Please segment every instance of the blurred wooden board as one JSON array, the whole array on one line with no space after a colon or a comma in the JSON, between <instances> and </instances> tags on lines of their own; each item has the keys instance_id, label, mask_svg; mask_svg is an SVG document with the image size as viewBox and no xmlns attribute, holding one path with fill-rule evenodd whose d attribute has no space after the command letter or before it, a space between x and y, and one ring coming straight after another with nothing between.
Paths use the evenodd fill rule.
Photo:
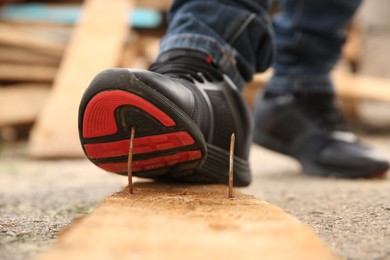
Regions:
<instances>
[{"instance_id":1,"label":"blurred wooden board","mask_svg":"<svg viewBox=\"0 0 390 260\"><path fill-rule=\"evenodd\" d=\"M0 63L3 64L7 63L22 64L45 65L49 65L58 66L60 62L60 57L55 57L48 55L43 55L45 54L35 52L30 50L7 46L0 46Z\"/></svg>"},{"instance_id":2,"label":"blurred wooden board","mask_svg":"<svg viewBox=\"0 0 390 260\"><path fill-rule=\"evenodd\" d=\"M64 50L66 46L67 38L60 32L59 28L52 29L46 28L42 29L38 28L33 28L30 26L20 26L12 24L0 23L0 44L8 46L18 47L24 49L32 50L52 56L61 57Z\"/></svg>"},{"instance_id":3,"label":"blurred wooden board","mask_svg":"<svg viewBox=\"0 0 390 260\"><path fill-rule=\"evenodd\" d=\"M335 91L340 98L348 100L352 99L357 101L362 100L368 100L390 102L390 79L357 74L353 74L344 69L336 68L332 74L335 86ZM254 75L253 80L249 82L243 92L243 94L249 104L253 105L258 92L266 85L272 75L272 70L268 70L264 73Z\"/></svg>"},{"instance_id":4,"label":"blurred wooden board","mask_svg":"<svg viewBox=\"0 0 390 260\"><path fill-rule=\"evenodd\" d=\"M364 35L363 30L360 25L357 21L354 21L350 26L347 31L347 40L342 49L342 56L345 61L349 63L353 70L357 72L358 68L360 65L362 57L363 54L362 54L364 47L363 48L364 42Z\"/></svg>"},{"instance_id":5,"label":"blurred wooden board","mask_svg":"<svg viewBox=\"0 0 390 260\"><path fill-rule=\"evenodd\" d=\"M146 36L141 34L140 35L136 35L135 39L130 39L129 43L126 44L122 58L121 62L121 66L127 68L140 68L147 69L149 65L153 63L158 54L159 45L161 37L150 36Z\"/></svg>"},{"instance_id":6,"label":"blurred wooden board","mask_svg":"<svg viewBox=\"0 0 390 260\"><path fill-rule=\"evenodd\" d=\"M122 52L122 48L128 33L127 14L130 8L130 1L124 0L107 1L103 0L86 0L84 7L84 12L82 18L76 27L71 40L66 50L57 75L55 79L52 91L40 114L31 134L29 142L29 156L44 158L73 157L84 156L79 142L77 122L79 102L85 89L96 74L104 69L116 66L120 60Z\"/></svg>"},{"instance_id":7,"label":"blurred wooden board","mask_svg":"<svg viewBox=\"0 0 390 260\"><path fill-rule=\"evenodd\" d=\"M390 79L369 76L349 73L344 71L337 70L333 73L333 77L335 81L337 94L342 98L351 98L361 100L370 100L379 101L390 102Z\"/></svg>"},{"instance_id":8,"label":"blurred wooden board","mask_svg":"<svg viewBox=\"0 0 390 260\"><path fill-rule=\"evenodd\" d=\"M141 7L154 9L162 11L168 11L168 10L171 5L173 1L174 0L134 0L134 5L137 7Z\"/></svg>"},{"instance_id":9,"label":"blurred wooden board","mask_svg":"<svg viewBox=\"0 0 390 260\"><path fill-rule=\"evenodd\" d=\"M222 259L332 259L337 259L311 229L277 207L248 195L242 194L236 191L233 199L227 199L227 187L220 185L194 185L196 186L174 184L136 183L134 187L134 195L129 195L126 189L107 198L89 215L72 225L59 236L57 245L38 259Z\"/></svg>"},{"instance_id":10,"label":"blurred wooden board","mask_svg":"<svg viewBox=\"0 0 390 260\"><path fill-rule=\"evenodd\" d=\"M46 84L20 84L16 85L12 85L7 87L0 87L0 127L11 125L30 123L33 123L42 107L42 106L48 95L50 90L50 85Z\"/></svg>"},{"instance_id":11,"label":"blurred wooden board","mask_svg":"<svg viewBox=\"0 0 390 260\"><path fill-rule=\"evenodd\" d=\"M32 65L13 64L1 63L0 66L0 81L18 81L41 82L52 82L56 74L58 69L54 66Z\"/></svg>"}]
</instances>

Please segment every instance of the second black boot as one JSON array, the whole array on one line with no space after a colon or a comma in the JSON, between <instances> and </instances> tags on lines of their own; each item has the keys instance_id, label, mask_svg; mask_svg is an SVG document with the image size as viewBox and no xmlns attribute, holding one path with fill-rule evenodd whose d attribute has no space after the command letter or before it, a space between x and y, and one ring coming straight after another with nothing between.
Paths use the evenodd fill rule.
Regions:
<instances>
[{"instance_id":1,"label":"second black boot","mask_svg":"<svg viewBox=\"0 0 390 260\"><path fill-rule=\"evenodd\" d=\"M332 176L344 178L367 178L384 176L389 168L388 158L360 142L355 135L348 130L339 109L334 94L310 94L296 93L278 94L266 92L258 99L255 110L255 130L254 139L256 143L270 149L293 157L300 162L306 174L318 176Z\"/></svg>"}]
</instances>

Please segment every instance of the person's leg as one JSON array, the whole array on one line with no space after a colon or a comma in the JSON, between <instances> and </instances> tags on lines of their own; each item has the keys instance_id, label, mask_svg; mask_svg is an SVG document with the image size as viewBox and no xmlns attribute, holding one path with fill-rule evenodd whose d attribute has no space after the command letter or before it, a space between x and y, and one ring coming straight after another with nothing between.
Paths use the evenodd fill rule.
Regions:
<instances>
[{"instance_id":1,"label":"person's leg","mask_svg":"<svg viewBox=\"0 0 390 260\"><path fill-rule=\"evenodd\" d=\"M271 21L267 13L268 5L270 0L175 0L169 14L169 26L166 36L161 40L160 53L179 48L198 50L210 55L218 67L241 89L246 81L250 80L253 74L258 71L263 71L268 68L271 62L274 47L272 42Z\"/></svg>"},{"instance_id":2,"label":"person's leg","mask_svg":"<svg viewBox=\"0 0 390 260\"><path fill-rule=\"evenodd\" d=\"M282 92L286 91L303 92L323 92L333 93L333 87L329 77L329 73L339 58L342 46L345 41L345 28L362 0L347 0L343 1L333 0L281 0L282 12L274 17L273 24L276 37L277 55L273 63L275 74L266 89L272 92Z\"/></svg>"},{"instance_id":3,"label":"person's leg","mask_svg":"<svg viewBox=\"0 0 390 260\"><path fill-rule=\"evenodd\" d=\"M273 21L276 36L277 52L276 58L273 64L274 74L264 91L263 95L259 96L255 108L255 142L273 150L292 156L299 160L307 174L322 176L334 176L354 178L363 177L371 177L386 172L389 167L388 160L382 155L358 142L357 137L348 131L335 100L333 85L329 73L339 58L342 45L345 40L344 30L359 4L361 0L280 0L283 10Z\"/></svg>"},{"instance_id":4,"label":"person's leg","mask_svg":"<svg viewBox=\"0 0 390 260\"><path fill-rule=\"evenodd\" d=\"M249 79L255 71L263 70L270 64L272 53L270 22L266 15L267 0L188 0L186 1L175 1L171 9L168 32L162 41L159 55L148 71L132 69L111 69L98 74L87 89L81 101L79 119L80 139L87 157L98 166L108 171L126 174L130 131L135 126L133 169L134 176L142 177L227 183L228 179L227 173L229 153L230 137L234 132L236 140L234 160L234 184L238 186L248 185L251 180L248 158L253 132L253 119L240 91L245 81Z\"/></svg>"}]
</instances>

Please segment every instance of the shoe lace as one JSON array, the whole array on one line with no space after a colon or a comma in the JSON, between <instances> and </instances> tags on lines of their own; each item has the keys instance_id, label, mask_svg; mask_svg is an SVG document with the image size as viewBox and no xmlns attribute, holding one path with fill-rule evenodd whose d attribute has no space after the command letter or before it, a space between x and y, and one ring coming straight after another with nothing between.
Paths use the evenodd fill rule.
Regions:
<instances>
[{"instance_id":1,"label":"shoe lace","mask_svg":"<svg viewBox=\"0 0 390 260\"><path fill-rule=\"evenodd\" d=\"M149 68L149 70L157 73L167 75L172 77L185 79L189 81L194 83L194 80L204 83L204 79L211 82L216 81L221 81L223 78L222 73L213 62L210 56L202 55L197 56L182 56L170 57L169 59L162 62L157 61L152 64Z\"/></svg>"},{"instance_id":2,"label":"shoe lace","mask_svg":"<svg viewBox=\"0 0 390 260\"><path fill-rule=\"evenodd\" d=\"M302 113L309 117L312 121L317 123L320 128L326 129L330 131L347 131L348 128L345 120L339 108L339 106L333 94L311 94L309 95L297 95L298 107L301 109Z\"/></svg>"}]
</instances>

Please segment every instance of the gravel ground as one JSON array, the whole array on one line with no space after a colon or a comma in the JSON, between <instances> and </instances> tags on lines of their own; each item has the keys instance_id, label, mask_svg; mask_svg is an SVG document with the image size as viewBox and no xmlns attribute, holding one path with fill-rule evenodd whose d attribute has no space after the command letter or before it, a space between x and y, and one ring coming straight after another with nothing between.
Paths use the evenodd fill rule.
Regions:
<instances>
[{"instance_id":1,"label":"gravel ground","mask_svg":"<svg viewBox=\"0 0 390 260\"><path fill-rule=\"evenodd\" d=\"M324 178L306 177L301 175L299 165L294 161L288 158L265 150L259 147L253 147L257 151L252 154L252 160L257 159L257 163L254 167L255 178L253 184L245 191L282 208L313 228L317 233L331 248L336 254L346 259L390 259L390 177L380 180L343 180L331 178ZM387 153L390 158L390 139L370 138L369 142L380 148L387 148Z\"/></svg>"},{"instance_id":2,"label":"gravel ground","mask_svg":"<svg viewBox=\"0 0 390 260\"><path fill-rule=\"evenodd\" d=\"M116 191L123 185L125 180L119 176L102 172L85 160L59 161L29 161L22 159L0 159L0 259L9 260L25 259L47 249L54 243L54 239L61 228L65 227L76 217L89 213L102 199Z\"/></svg>"},{"instance_id":3,"label":"gravel ground","mask_svg":"<svg viewBox=\"0 0 390 260\"><path fill-rule=\"evenodd\" d=\"M254 172L254 183L248 188L242 189L243 192L252 194L282 208L313 228L330 246L335 253L346 259L390 259L390 178L382 180L347 180L314 178L301 175L299 165L289 158L265 150L254 145L251 159ZM0 259L26 259L50 247L60 229L67 226L74 218L88 213L104 198L126 184L126 178L112 174L105 173L85 160L53 161L30 161L23 158L23 146L18 153L2 150L0 162L0 241ZM390 136L362 136L367 142L386 152L390 156Z\"/></svg>"}]
</instances>

